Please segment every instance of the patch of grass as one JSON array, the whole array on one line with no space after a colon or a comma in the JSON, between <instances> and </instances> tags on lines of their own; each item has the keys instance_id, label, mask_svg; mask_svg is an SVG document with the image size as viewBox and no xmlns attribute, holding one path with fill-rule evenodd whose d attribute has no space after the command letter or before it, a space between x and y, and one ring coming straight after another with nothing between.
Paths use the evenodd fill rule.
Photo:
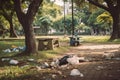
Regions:
<instances>
[{"instance_id":1,"label":"patch of grass","mask_svg":"<svg viewBox=\"0 0 120 80\"><path fill-rule=\"evenodd\" d=\"M83 38L81 38L83 41L83 43L112 43L110 44L115 43L120 43L120 39L112 40L113 41L108 40L110 39L110 36L80 36Z\"/></svg>"},{"instance_id":2,"label":"patch of grass","mask_svg":"<svg viewBox=\"0 0 120 80\"><path fill-rule=\"evenodd\" d=\"M100 43L104 42L107 42L109 38L109 36L82 36L82 40L85 42L93 43L97 43L102 42Z\"/></svg>"},{"instance_id":3,"label":"patch of grass","mask_svg":"<svg viewBox=\"0 0 120 80\"><path fill-rule=\"evenodd\" d=\"M23 77L37 73L37 70L32 70L31 68L32 66L21 67L17 66L8 66L10 67L6 67L2 68L1 72L0 73L0 80L21 80ZM30 69L31 69L31 70L30 71Z\"/></svg>"},{"instance_id":4,"label":"patch of grass","mask_svg":"<svg viewBox=\"0 0 120 80\"><path fill-rule=\"evenodd\" d=\"M39 55L39 57L43 59L44 58L54 58L69 50L69 47L60 47L58 48L53 49L55 50L50 50L39 52L40 57Z\"/></svg>"},{"instance_id":5,"label":"patch of grass","mask_svg":"<svg viewBox=\"0 0 120 80\"><path fill-rule=\"evenodd\" d=\"M24 46L24 41L18 40L12 40L8 41L0 41L0 47L1 45L0 50L2 50L7 48L11 48L13 46L11 45L18 46Z\"/></svg>"},{"instance_id":6,"label":"patch of grass","mask_svg":"<svg viewBox=\"0 0 120 80\"><path fill-rule=\"evenodd\" d=\"M7 53L3 52L3 50L8 49L10 49L14 47L24 46L24 41L22 40L9 40L11 41L6 40L4 41L0 41L0 57L12 56L13 55L17 53L18 52L13 52Z\"/></svg>"}]
</instances>

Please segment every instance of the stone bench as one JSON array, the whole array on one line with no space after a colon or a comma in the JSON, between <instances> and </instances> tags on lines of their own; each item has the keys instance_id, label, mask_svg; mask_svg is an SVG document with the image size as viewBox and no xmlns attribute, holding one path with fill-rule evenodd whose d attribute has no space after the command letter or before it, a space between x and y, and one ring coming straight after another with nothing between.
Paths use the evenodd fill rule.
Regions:
<instances>
[{"instance_id":1,"label":"stone bench","mask_svg":"<svg viewBox=\"0 0 120 80\"><path fill-rule=\"evenodd\" d=\"M42 51L43 50L53 50L55 47L59 47L59 39L57 38L41 38L37 39L38 41L38 50Z\"/></svg>"}]
</instances>

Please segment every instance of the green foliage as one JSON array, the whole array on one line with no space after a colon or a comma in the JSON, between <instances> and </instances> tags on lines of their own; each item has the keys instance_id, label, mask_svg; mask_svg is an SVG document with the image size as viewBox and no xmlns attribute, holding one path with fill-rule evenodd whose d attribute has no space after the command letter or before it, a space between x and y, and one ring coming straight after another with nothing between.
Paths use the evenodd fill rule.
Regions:
<instances>
[{"instance_id":1,"label":"green foliage","mask_svg":"<svg viewBox=\"0 0 120 80\"><path fill-rule=\"evenodd\" d=\"M0 16L0 25L2 25L2 27L0 27L1 29L3 27L5 29L9 29L10 27L8 21L7 22L3 16Z\"/></svg>"},{"instance_id":2,"label":"green foliage","mask_svg":"<svg viewBox=\"0 0 120 80\"><path fill-rule=\"evenodd\" d=\"M100 9L96 10L98 11L92 13L87 21L89 25L94 27L96 24L95 23L97 22L96 19L100 14L104 12L104 10Z\"/></svg>"},{"instance_id":3,"label":"green foliage","mask_svg":"<svg viewBox=\"0 0 120 80\"><path fill-rule=\"evenodd\" d=\"M89 19L91 12L90 12L88 7L84 6L86 7L84 7L81 9L80 10L77 14L76 12L77 17L79 14L79 18L81 19L81 23L82 22L87 25L88 25L87 19L88 20Z\"/></svg>"},{"instance_id":4,"label":"green foliage","mask_svg":"<svg viewBox=\"0 0 120 80\"><path fill-rule=\"evenodd\" d=\"M63 16L61 19L60 19L56 21L55 21L53 25L56 30L58 31L63 30L61 31L66 30L68 34L71 34L72 28L71 24L72 26L72 16L71 15L67 15L66 14L65 19L65 21ZM76 16L74 16L74 19L73 22L75 28L79 23L79 18ZM65 27L64 25L65 23Z\"/></svg>"},{"instance_id":5,"label":"green foliage","mask_svg":"<svg viewBox=\"0 0 120 80\"><path fill-rule=\"evenodd\" d=\"M63 24L62 19L59 19L55 21L54 20L53 27L57 32L65 30L64 29L64 22Z\"/></svg>"},{"instance_id":6,"label":"green foliage","mask_svg":"<svg viewBox=\"0 0 120 80\"><path fill-rule=\"evenodd\" d=\"M41 9L41 11L42 13L38 15L45 16L51 17L49 18L53 20L55 19L59 16L62 15L61 8L61 7L55 4L53 4L53 3L48 1L48 2L45 0L44 0L43 5Z\"/></svg>"},{"instance_id":7,"label":"green foliage","mask_svg":"<svg viewBox=\"0 0 120 80\"><path fill-rule=\"evenodd\" d=\"M111 16L108 12L105 12L101 14L97 17L97 22L100 23L104 24L108 24L108 26L111 26L113 22L113 20Z\"/></svg>"}]
</instances>

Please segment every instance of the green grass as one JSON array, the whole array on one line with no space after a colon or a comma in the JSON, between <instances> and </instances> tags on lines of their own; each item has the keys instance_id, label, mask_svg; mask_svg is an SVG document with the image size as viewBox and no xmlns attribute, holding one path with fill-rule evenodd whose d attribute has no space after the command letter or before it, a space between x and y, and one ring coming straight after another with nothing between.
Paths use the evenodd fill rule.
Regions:
<instances>
[{"instance_id":1,"label":"green grass","mask_svg":"<svg viewBox=\"0 0 120 80\"><path fill-rule=\"evenodd\" d=\"M24 40L19 40L19 39L17 40L11 39L9 40L4 40L0 41L0 80L21 80L23 76L24 77L28 77L27 76L29 77L35 74L39 73L41 73L36 70L32 70L31 67L36 67L34 66L38 65L38 63L43 61L49 58L53 58L57 57L61 54L68 50L70 48L66 46L67 47L61 47L53 49L55 50L40 51L39 51L37 55L23 56L14 57L11 56L17 55L15 54L19 54L14 52L10 53L4 53L2 50L10 48L12 48L13 44L15 46L24 46ZM23 61L30 66L27 67L25 68L22 68L16 65L11 65L10 66L9 61L2 62L1 59L1 57L12 57L12 58L13 59L17 59L19 61ZM31 59L29 58L35 59L36 62L35 63L33 62L29 62L26 60ZM29 69L31 70L28 70Z\"/></svg>"},{"instance_id":2,"label":"green grass","mask_svg":"<svg viewBox=\"0 0 120 80\"><path fill-rule=\"evenodd\" d=\"M116 39L111 41L109 40L110 38L110 36L80 36L83 38L81 38L83 41L83 43L102 43L100 44L106 43L113 44L120 43L120 39Z\"/></svg>"}]
</instances>

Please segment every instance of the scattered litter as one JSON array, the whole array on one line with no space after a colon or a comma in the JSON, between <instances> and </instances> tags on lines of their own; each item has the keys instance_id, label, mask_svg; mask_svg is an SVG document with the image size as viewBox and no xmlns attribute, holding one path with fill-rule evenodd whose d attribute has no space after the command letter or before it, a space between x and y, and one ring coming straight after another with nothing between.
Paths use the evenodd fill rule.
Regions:
<instances>
[{"instance_id":1,"label":"scattered litter","mask_svg":"<svg viewBox=\"0 0 120 80\"><path fill-rule=\"evenodd\" d=\"M53 73L52 78L56 78L57 75L54 74Z\"/></svg>"},{"instance_id":2,"label":"scattered litter","mask_svg":"<svg viewBox=\"0 0 120 80\"><path fill-rule=\"evenodd\" d=\"M19 63L19 61L15 60L10 60L10 62L8 63L15 65Z\"/></svg>"},{"instance_id":3,"label":"scattered litter","mask_svg":"<svg viewBox=\"0 0 120 80\"><path fill-rule=\"evenodd\" d=\"M97 70L101 70L105 68L106 67L101 66L97 66L96 70L97 68Z\"/></svg>"},{"instance_id":4,"label":"scattered litter","mask_svg":"<svg viewBox=\"0 0 120 80\"><path fill-rule=\"evenodd\" d=\"M32 62L35 61L35 60L31 58L32 59L28 59L28 61Z\"/></svg>"},{"instance_id":5,"label":"scattered litter","mask_svg":"<svg viewBox=\"0 0 120 80\"><path fill-rule=\"evenodd\" d=\"M37 66L35 67L39 70L37 71L41 70L41 66Z\"/></svg>"},{"instance_id":6,"label":"scattered litter","mask_svg":"<svg viewBox=\"0 0 120 80\"><path fill-rule=\"evenodd\" d=\"M79 57L75 55L65 55L67 56L63 56L63 57L59 59L55 59L49 64L46 62L44 62L41 66L41 68L48 68L55 67L53 68L58 67L62 67L64 65L70 64L75 65L79 64L81 62L85 62L87 60L83 57ZM33 61L33 59L29 59L29 61ZM67 67L67 66L66 65L66 67Z\"/></svg>"},{"instance_id":7,"label":"scattered litter","mask_svg":"<svg viewBox=\"0 0 120 80\"><path fill-rule=\"evenodd\" d=\"M79 64L79 57L75 56L72 57L68 58L67 57L67 62L70 64L74 65L75 64Z\"/></svg>"},{"instance_id":8,"label":"scattered litter","mask_svg":"<svg viewBox=\"0 0 120 80\"><path fill-rule=\"evenodd\" d=\"M11 59L9 58L2 58L1 61L9 61Z\"/></svg>"},{"instance_id":9,"label":"scattered litter","mask_svg":"<svg viewBox=\"0 0 120 80\"><path fill-rule=\"evenodd\" d=\"M73 56L70 55L67 55L63 57L59 60L59 66L68 64L68 63L67 59Z\"/></svg>"},{"instance_id":10,"label":"scattered litter","mask_svg":"<svg viewBox=\"0 0 120 80\"><path fill-rule=\"evenodd\" d=\"M59 65L59 59L56 59L52 61L50 65L52 67L58 67Z\"/></svg>"},{"instance_id":11,"label":"scattered litter","mask_svg":"<svg viewBox=\"0 0 120 80\"><path fill-rule=\"evenodd\" d=\"M108 59L108 60L113 58L115 56L114 53L104 53L103 56L103 58Z\"/></svg>"},{"instance_id":12,"label":"scattered litter","mask_svg":"<svg viewBox=\"0 0 120 80\"><path fill-rule=\"evenodd\" d=\"M25 49L25 45L24 47L18 46L20 47L13 47L12 45L12 48L3 50L3 52L7 53L14 52L18 52L26 50Z\"/></svg>"},{"instance_id":13,"label":"scattered litter","mask_svg":"<svg viewBox=\"0 0 120 80\"><path fill-rule=\"evenodd\" d=\"M25 65L23 66L20 67L23 68L30 66L28 65Z\"/></svg>"},{"instance_id":14,"label":"scattered litter","mask_svg":"<svg viewBox=\"0 0 120 80\"><path fill-rule=\"evenodd\" d=\"M46 62L44 62L41 66L42 69L48 68L52 67Z\"/></svg>"},{"instance_id":15,"label":"scattered litter","mask_svg":"<svg viewBox=\"0 0 120 80\"><path fill-rule=\"evenodd\" d=\"M58 74L61 75L62 75L62 72L61 71L57 71Z\"/></svg>"},{"instance_id":16,"label":"scattered litter","mask_svg":"<svg viewBox=\"0 0 120 80\"><path fill-rule=\"evenodd\" d=\"M70 75L73 76L78 76L82 77L85 76L81 73L80 72L78 69L75 69L71 70L71 71Z\"/></svg>"},{"instance_id":17,"label":"scattered litter","mask_svg":"<svg viewBox=\"0 0 120 80\"><path fill-rule=\"evenodd\" d=\"M12 52L11 51L10 49L6 49L4 50L3 51L3 52L8 53Z\"/></svg>"},{"instance_id":18,"label":"scattered litter","mask_svg":"<svg viewBox=\"0 0 120 80\"><path fill-rule=\"evenodd\" d=\"M67 55L65 56L59 60L59 66L68 64L68 63L73 65L74 64L79 64L81 62L89 61L87 60L83 57L79 57L75 55Z\"/></svg>"},{"instance_id":19,"label":"scattered litter","mask_svg":"<svg viewBox=\"0 0 120 80\"><path fill-rule=\"evenodd\" d=\"M114 58L112 59L114 60L120 60L120 58L118 57Z\"/></svg>"}]
</instances>

